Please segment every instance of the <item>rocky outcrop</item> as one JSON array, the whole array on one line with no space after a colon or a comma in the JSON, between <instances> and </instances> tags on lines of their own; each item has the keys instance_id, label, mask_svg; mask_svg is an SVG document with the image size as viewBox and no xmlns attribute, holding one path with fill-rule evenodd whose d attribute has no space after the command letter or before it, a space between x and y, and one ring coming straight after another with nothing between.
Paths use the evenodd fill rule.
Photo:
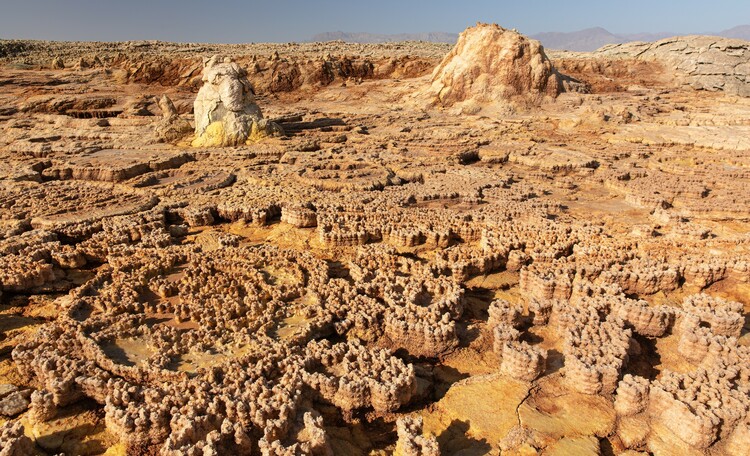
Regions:
<instances>
[{"instance_id":1,"label":"rocky outcrop","mask_svg":"<svg viewBox=\"0 0 750 456\"><path fill-rule=\"evenodd\" d=\"M12 417L21 413L28 409L30 403L29 398L31 391L29 390L20 390L17 386L10 384L2 384L0 387L0 415L7 417Z\"/></svg>"},{"instance_id":2,"label":"rocky outcrop","mask_svg":"<svg viewBox=\"0 0 750 456\"><path fill-rule=\"evenodd\" d=\"M627 325L632 326L636 333L648 337L660 337L666 332L672 322L673 313L667 306L650 307L647 302L631 300L627 299L615 306L614 311Z\"/></svg>"},{"instance_id":3,"label":"rocky outcrop","mask_svg":"<svg viewBox=\"0 0 750 456\"><path fill-rule=\"evenodd\" d=\"M314 372L305 376L305 381L323 397L347 412L360 408L371 407L378 413L392 412L408 401L415 392L415 380L413 367L405 364L396 358L390 358L386 352L370 352L355 341L347 344L340 344L333 346L326 342L316 345L311 345L314 361L310 361L312 366L320 365L320 369L327 370L327 375Z\"/></svg>"},{"instance_id":4,"label":"rocky outcrop","mask_svg":"<svg viewBox=\"0 0 750 456\"><path fill-rule=\"evenodd\" d=\"M32 440L24 434L24 427L19 421L9 421L3 425L0 429L0 456L25 456L36 453Z\"/></svg>"},{"instance_id":5,"label":"rocky outcrop","mask_svg":"<svg viewBox=\"0 0 750 456\"><path fill-rule=\"evenodd\" d=\"M531 97L543 95L557 96L562 88L561 80L539 42L528 38L513 30L507 30L495 24L485 24L479 23L474 27L468 28L460 36L457 44L434 71L430 91L440 105L448 106L461 102L471 101L480 103L505 101L515 97Z\"/></svg>"},{"instance_id":6,"label":"rocky outcrop","mask_svg":"<svg viewBox=\"0 0 750 456\"><path fill-rule=\"evenodd\" d=\"M317 227L317 215L314 207L310 204L298 204L296 205L291 205L285 206L282 210L281 221L285 222L300 228Z\"/></svg>"},{"instance_id":7,"label":"rocky outcrop","mask_svg":"<svg viewBox=\"0 0 750 456\"><path fill-rule=\"evenodd\" d=\"M740 337L745 320L743 313L743 306L740 302L727 301L718 297L713 297L706 294L689 295L683 302L683 310L688 313L698 318L700 322L710 327L712 332L717 335Z\"/></svg>"},{"instance_id":8,"label":"rocky outcrop","mask_svg":"<svg viewBox=\"0 0 750 456\"><path fill-rule=\"evenodd\" d=\"M55 417L57 411L57 407L54 402L54 396L51 392L44 390L37 390L32 393L30 398L31 402L30 410L35 421L40 422L45 422Z\"/></svg>"},{"instance_id":9,"label":"rocky outcrop","mask_svg":"<svg viewBox=\"0 0 750 456\"><path fill-rule=\"evenodd\" d=\"M583 308L568 306L562 319L567 332L563 353L565 357L564 375L570 388L585 394L611 394L615 390L621 371L628 359L628 351L632 330L624 328L624 323L619 318L609 315L602 322L597 315L596 302L586 300Z\"/></svg>"},{"instance_id":10,"label":"rocky outcrop","mask_svg":"<svg viewBox=\"0 0 750 456\"><path fill-rule=\"evenodd\" d=\"M489 316L488 325L492 328L498 325L505 324L512 326L518 325L523 309L522 306L512 304L506 300L502 299L496 299L491 302L488 309Z\"/></svg>"},{"instance_id":11,"label":"rocky outcrop","mask_svg":"<svg viewBox=\"0 0 750 456\"><path fill-rule=\"evenodd\" d=\"M668 69L673 70L679 81L697 90L721 91L731 95L750 97L750 45L747 41L709 36L683 36L665 39L651 43L637 42L604 46L593 55L623 58L634 58L661 62Z\"/></svg>"},{"instance_id":12,"label":"rocky outcrop","mask_svg":"<svg viewBox=\"0 0 750 456\"><path fill-rule=\"evenodd\" d=\"M727 430L732 429L738 421L747 415L747 392L739 390L732 385L732 381L717 372L700 369L694 373L682 374L667 372L659 380L652 383L649 396L649 413L654 421L668 428L679 438L694 448L705 449L715 442L722 426ZM721 407L715 407L711 403L719 403Z\"/></svg>"},{"instance_id":13,"label":"rocky outcrop","mask_svg":"<svg viewBox=\"0 0 750 456\"><path fill-rule=\"evenodd\" d=\"M333 43L271 47L190 45L101 43L100 64L86 54L82 71L70 70L81 55L61 54L69 68L51 71L47 53L39 64L0 65L0 98L11 104L0 109L0 346L6 380L18 386L0 388L0 405L48 452L79 454L72 444L105 436L100 451L173 455L243 454L284 456L381 453L432 454L468 453L615 453L746 454L749 440L750 360L742 305L750 275L748 221L750 170L748 163L750 101L651 84L643 61L601 74L623 87L615 93L561 96L532 115L491 100L485 116L466 119L453 109L429 109L404 95L426 81L403 81L406 53L419 65L418 45L406 43L378 51ZM202 55L231 54L262 98L263 111L291 133L287 139L221 149L181 150L181 137L154 145L154 128L187 119L201 81ZM223 104L239 93L240 117L252 94L231 62L216 59L211 68L225 67L215 81L224 123L232 111ZM621 123L663 131L658 143ZM381 73L383 52L393 52L393 69ZM15 446L17 435L4 437L0 449ZM47 448L47 440L66 441L62 448Z\"/></svg>"},{"instance_id":14,"label":"rocky outcrop","mask_svg":"<svg viewBox=\"0 0 750 456\"><path fill-rule=\"evenodd\" d=\"M172 142L181 139L190 133L193 130L188 121L180 117L176 108L173 102L167 95L163 95L158 101L158 105L162 112L162 118L156 127L156 134L158 139L163 142Z\"/></svg>"},{"instance_id":15,"label":"rocky outcrop","mask_svg":"<svg viewBox=\"0 0 750 456\"><path fill-rule=\"evenodd\" d=\"M532 346L525 342L509 341L504 343L502 351L502 355L501 372L519 380L530 382L534 380L544 371L546 364L547 351L539 347Z\"/></svg>"},{"instance_id":16,"label":"rocky outcrop","mask_svg":"<svg viewBox=\"0 0 750 456\"><path fill-rule=\"evenodd\" d=\"M642 412L648 406L649 381L642 377L633 376L627 373L619 383L614 404L615 410L619 416L630 416Z\"/></svg>"},{"instance_id":17,"label":"rocky outcrop","mask_svg":"<svg viewBox=\"0 0 750 456\"><path fill-rule=\"evenodd\" d=\"M434 436L426 436L422 435L423 420L421 416L409 417L400 418L397 422L397 427L398 439L395 451L393 456L440 456L441 454L437 441Z\"/></svg>"},{"instance_id":18,"label":"rocky outcrop","mask_svg":"<svg viewBox=\"0 0 750 456\"><path fill-rule=\"evenodd\" d=\"M52 69L64 69L65 65L63 59L59 57L55 57L52 61L50 65Z\"/></svg>"},{"instance_id":19,"label":"rocky outcrop","mask_svg":"<svg viewBox=\"0 0 750 456\"><path fill-rule=\"evenodd\" d=\"M215 56L206 61L202 79L204 83L199 92L194 103L195 125L195 137L193 147L210 147L235 146L258 140L268 136L282 134L281 127L264 119L260 109L255 102L254 91L247 77L247 72L237 64L226 58Z\"/></svg>"},{"instance_id":20,"label":"rocky outcrop","mask_svg":"<svg viewBox=\"0 0 750 456\"><path fill-rule=\"evenodd\" d=\"M531 299L528 305L530 314L533 316L533 325L543 325L547 324L551 315L553 307L555 306L555 302L553 300L532 298Z\"/></svg>"},{"instance_id":21,"label":"rocky outcrop","mask_svg":"<svg viewBox=\"0 0 750 456\"><path fill-rule=\"evenodd\" d=\"M297 434L299 441L287 445L278 440L268 441L264 436L259 442L260 451L263 456L292 456L299 455L322 456L333 456L334 454L329 442L327 434L323 426L323 420L321 416L315 416L310 412L306 412L303 416L302 424L301 429Z\"/></svg>"}]
</instances>

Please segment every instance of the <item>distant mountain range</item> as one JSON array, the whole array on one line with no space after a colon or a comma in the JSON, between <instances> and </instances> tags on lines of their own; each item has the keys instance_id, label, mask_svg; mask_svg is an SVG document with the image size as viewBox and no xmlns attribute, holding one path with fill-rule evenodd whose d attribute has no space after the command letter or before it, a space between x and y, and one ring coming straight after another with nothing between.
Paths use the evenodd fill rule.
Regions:
<instances>
[{"instance_id":1,"label":"distant mountain range","mask_svg":"<svg viewBox=\"0 0 750 456\"><path fill-rule=\"evenodd\" d=\"M597 27L566 33L562 32L550 32L531 35L531 38L541 41L545 48L551 49L577 51L593 51L607 44L611 44L622 43L632 41L655 41L675 35L676 34L666 32L662 33L622 34L623 35L614 34L601 27Z\"/></svg>"},{"instance_id":2,"label":"distant mountain range","mask_svg":"<svg viewBox=\"0 0 750 456\"><path fill-rule=\"evenodd\" d=\"M746 40L750 41L750 25L739 25L741 26L734 27L723 32L721 32L721 36L729 38L734 38Z\"/></svg>"},{"instance_id":3,"label":"distant mountain range","mask_svg":"<svg viewBox=\"0 0 750 456\"><path fill-rule=\"evenodd\" d=\"M336 32L327 32L318 34L312 37L311 42L342 41L356 43L378 43L408 41L423 41L441 43L455 43L458 37L458 33L438 32L416 33L388 34L355 33L338 31Z\"/></svg>"},{"instance_id":4,"label":"distant mountain range","mask_svg":"<svg viewBox=\"0 0 750 456\"><path fill-rule=\"evenodd\" d=\"M654 41L681 34L665 32L657 33L614 34L601 27L596 27L573 32L551 32L535 34L529 36L542 42L545 47L551 49L577 51L593 51L607 44L614 44L632 41ZM407 41L422 41L442 43L455 43L458 37L457 33L439 32L390 34L356 33L338 31L322 33L314 36L310 41L319 42L342 40L346 42L361 43L377 43ZM695 33L705 35L713 35L750 41L750 25L742 25L717 33Z\"/></svg>"},{"instance_id":5,"label":"distant mountain range","mask_svg":"<svg viewBox=\"0 0 750 456\"><path fill-rule=\"evenodd\" d=\"M597 27L574 32L564 33L554 32L531 35L531 37L540 41L546 48L551 49L577 51L593 51L607 44L615 44L633 41L655 41L677 35L686 35L668 32L658 33L623 34L614 34L601 27ZM750 25L742 25L717 33L695 33L702 35L712 35L731 38L750 40Z\"/></svg>"}]
</instances>

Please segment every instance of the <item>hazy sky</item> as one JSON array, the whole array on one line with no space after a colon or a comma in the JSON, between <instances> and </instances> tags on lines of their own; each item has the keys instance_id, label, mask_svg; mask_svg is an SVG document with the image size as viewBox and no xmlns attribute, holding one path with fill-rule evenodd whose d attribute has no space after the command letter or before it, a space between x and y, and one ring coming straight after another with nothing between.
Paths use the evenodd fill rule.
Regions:
<instances>
[{"instance_id":1,"label":"hazy sky","mask_svg":"<svg viewBox=\"0 0 750 456\"><path fill-rule=\"evenodd\" d=\"M154 39L169 41L216 42L303 41L320 32L335 31L390 33L438 31L458 32L478 21L493 22L530 34L546 31L572 31L599 25L615 33L654 32L690 33L720 31L737 25L750 23L750 0L618 0L447 0L268 0L262 1L244 0L0 0L0 38L17 38L67 40L97 40L108 41Z\"/></svg>"}]
</instances>

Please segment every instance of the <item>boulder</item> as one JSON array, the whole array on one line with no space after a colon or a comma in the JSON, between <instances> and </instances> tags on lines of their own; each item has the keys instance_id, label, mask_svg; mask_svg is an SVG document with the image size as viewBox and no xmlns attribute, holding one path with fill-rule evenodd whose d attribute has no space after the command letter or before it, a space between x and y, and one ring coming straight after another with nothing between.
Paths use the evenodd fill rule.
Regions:
<instances>
[{"instance_id":1,"label":"boulder","mask_svg":"<svg viewBox=\"0 0 750 456\"><path fill-rule=\"evenodd\" d=\"M0 428L0 456L23 456L36 454L34 445L30 438L25 435L24 431L24 427L19 421L10 421L3 424Z\"/></svg>"},{"instance_id":2,"label":"boulder","mask_svg":"<svg viewBox=\"0 0 750 456\"><path fill-rule=\"evenodd\" d=\"M167 95L163 95L158 101L158 105L162 112L162 118L158 123L156 127L156 134L159 141L164 142L170 142L178 140L182 138L191 132L192 128L188 121L180 117L177 110L172 101Z\"/></svg>"},{"instance_id":3,"label":"boulder","mask_svg":"<svg viewBox=\"0 0 750 456\"><path fill-rule=\"evenodd\" d=\"M55 57L52 61L51 64L51 68L54 69L64 69L65 65L63 59L59 57Z\"/></svg>"},{"instance_id":4,"label":"boulder","mask_svg":"<svg viewBox=\"0 0 750 456\"><path fill-rule=\"evenodd\" d=\"M29 402L28 397L30 392L19 391L15 391L0 399L0 415L7 416L15 416L29 408Z\"/></svg>"},{"instance_id":5,"label":"boulder","mask_svg":"<svg viewBox=\"0 0 750 456\"><path fill-rule=\"evenodd\" d=\"M204 63L203 80L204 84L201 88L194 103L195 125L195 138L192 144L195 147L209 147L236 146L255 141L270 136L279 135L283 133L279 126L264 119L260 109L255 101L253 88L247 78L247 72L237 64L226 58L215 56Z\"/></svg>"}]
</instances>

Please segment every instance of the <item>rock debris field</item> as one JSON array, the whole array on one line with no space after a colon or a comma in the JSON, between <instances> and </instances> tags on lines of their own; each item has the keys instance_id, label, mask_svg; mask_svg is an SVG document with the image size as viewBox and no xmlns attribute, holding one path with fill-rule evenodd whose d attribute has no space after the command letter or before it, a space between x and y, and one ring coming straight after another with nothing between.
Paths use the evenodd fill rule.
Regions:
<instances>
[{"instance_id":1,"label":"rock debris field","mask_svg":"<svg viewBox=\"0 0 750 456\"><path fill-rule=\"evenodd\" d=\"M363 45L342 43L207 45L152 42L78 43L0 41L0 455L576 455L747 455L750 436L750 42L693 36L646 44L610 46L589 54L545 51L538 42L496 25L478 24L464 32L455 46L415 42Z\"/></svg>"}]
</instances>

